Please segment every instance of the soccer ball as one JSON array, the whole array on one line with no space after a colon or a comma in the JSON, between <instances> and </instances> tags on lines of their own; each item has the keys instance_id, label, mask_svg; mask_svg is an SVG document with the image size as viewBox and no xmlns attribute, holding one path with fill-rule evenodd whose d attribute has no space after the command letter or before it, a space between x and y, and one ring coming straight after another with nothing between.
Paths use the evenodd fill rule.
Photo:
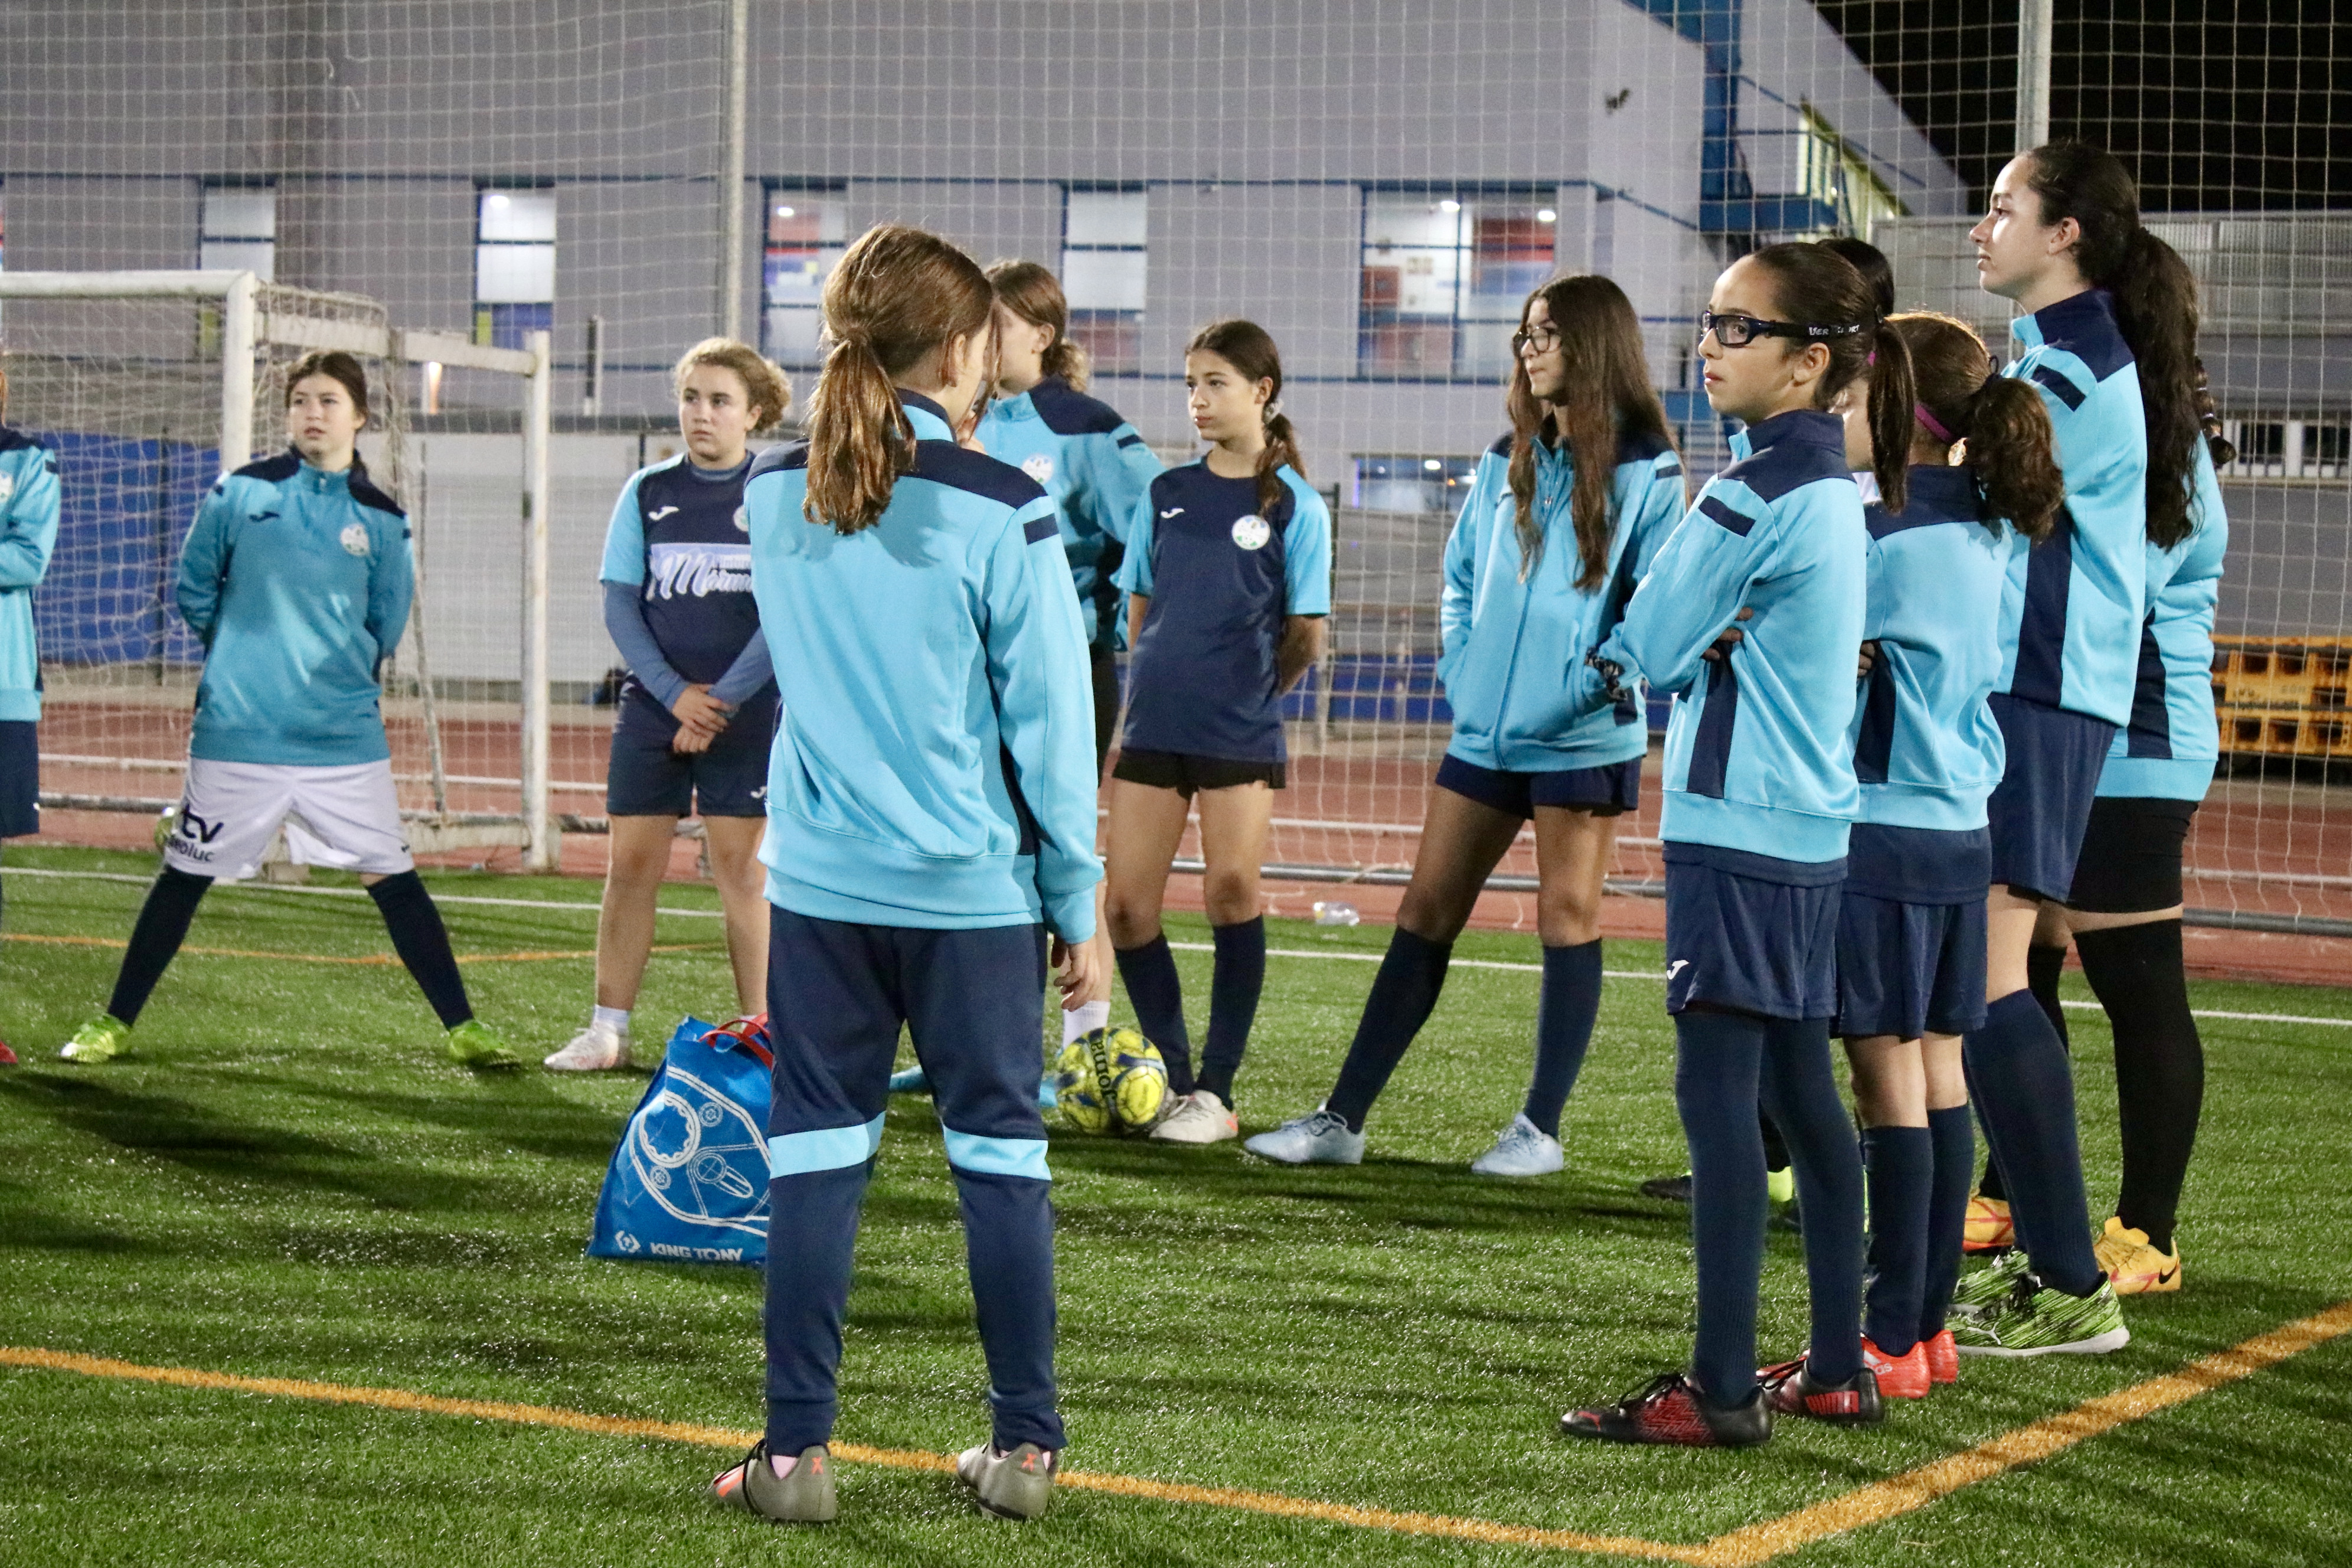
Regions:
<instances>
[{"instance_id":1,"label":"soccer ball","mask_svg":"<svg viewBox=\"0 0 2352 1568\"><path fill-rule=\"evenodd\" d=\"M1090 1133L1108 1133L1149 1128L1159 1119L1168 1097L1167 1070L1159 1050L1133 1027L1097 1029L1064 1046L1055 1062L1056 1105L1064 1121L1075 1130Z\"/></svg>"}]
</instances>

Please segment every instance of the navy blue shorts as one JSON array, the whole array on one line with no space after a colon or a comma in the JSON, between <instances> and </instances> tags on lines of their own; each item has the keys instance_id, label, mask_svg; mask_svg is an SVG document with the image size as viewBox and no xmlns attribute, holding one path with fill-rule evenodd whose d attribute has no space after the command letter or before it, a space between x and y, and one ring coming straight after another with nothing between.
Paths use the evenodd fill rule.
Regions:
<instances>
[{"instance_id":1,"label":"navy blue shorts","mask_svg":"<svg viewBox=\"0 0 2352 1568\"><path fill-rule=\"evenodd\" d=\"M1842 900L1837 943L1839 994L1837 1033L1847 1038L1886 1037L1913 1041L1927 1032L1960 1036L1980 1027L1986 1016L1986 907L1983 900L1953 904L1918 904L1878 898L1847 889Z\"/></svg>"},{"instance_id":2,"label":"navy blue shorts","mask_svg":"<svg viewBox=\"0 0 2352 1568\"><path fill-rule=\"evenodd\" d=\"M0 721L0 839L37 834L39 830L37 737L37 722L31 721Z\"/></svg>"},{"instance_id":3,"label":"navy blue shorts","mask_svg":"<svg viewBox=\"0 0 2352 1568\"><path fill-rule=\"evenodd\" d=\"M1846 861L1803 863L1710 846L1669 841L1664 846L1666 912L1667 1009L1673 1015L1695 1005L1790 1020L1832 1018L1838 1011L1836 963L1839 913Z\"/></svg>"},{"instance_id":4,"label":"navy blue shorts","mask_svg":"<svg viewBox=\"0 0 2352 1568\"><path fill-rule=\"evenodd\" d=\"M1991 883L2025 897L2061 901L2068 895L2099 778L2116 727L2104 721L2008 695L1995 694L1987 699L2008 748L2004 776L1988 802L1991 851Z\"/></svg>"},{"instance_id":5,"label":"navy blue shorts","mask_svg":"<svg viewBox=\"0 0 2352 1568\"><path fill-rule=\"evenodd\" d=\"M764 817L769 760L777 716L777 702L772 694L746 702L707 752L681 754L670 749L679 723L642 689L632 685L624 693L612 734L606 805L609 815L683 817L697 810L701 816Z\"/></svg>"},{"instance_id":6,"label":"navy blue shorts","mask_svg":"<svg viewBox=\"0 0 2352 1568\"><path fill-rule=\"evenodd\" d=\"M1189 799L1199 791L1236 787L1262 782L1276 791L1286 787L1286 764L1283 762L1252 762L1147 750L1123 749L1111 773L1114 778L1151 787L1171 789Z\"/></svg>"},{"instance_id":7,"label":"navy blue shorts","mask_svg":"<svg viewBox=\"0 0 2352 1568\"><path fill-rule=\"evenodd\" d=\"M1640 797L1641 757L1606 765L1538 772L1515 772L1489 769L1449 753L1443 758L1434 781L1436 785L1503 813L1529 820L1536 807L1555 807L1588 811L1598 816L1613 816L1636 809Z\"/></svg>"}]
</instances>

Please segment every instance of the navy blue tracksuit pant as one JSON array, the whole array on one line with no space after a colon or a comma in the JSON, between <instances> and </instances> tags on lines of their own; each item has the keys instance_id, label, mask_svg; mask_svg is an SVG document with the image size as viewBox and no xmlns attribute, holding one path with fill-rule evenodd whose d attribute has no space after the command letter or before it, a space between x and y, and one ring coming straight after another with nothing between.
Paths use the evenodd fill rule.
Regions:
<instances>
[{"instance_id":1,"label":"navy blue tracksuit pant","mask_svg":"<svg viewBox=\"0 0 2352 1568\"><path fill-rule=\"evenodd\" d=\"M829 1439L837 1411L836 1381L858 1215L883 1128L887 1086L902 1023L931 1086L959 1194L978 1324L989 1373L994 1444L1006 1450L1025 1441L1058 1451L1066 1442L1055 1404L1052 1215L1045 1128L1035 1101L1045 960L1043 926L927 930L816 920L772 906L768 989L775 1057L770 1127L771 1217L766 1282L768 1448L787 1455Z\"/></svg>"}]
</instances>

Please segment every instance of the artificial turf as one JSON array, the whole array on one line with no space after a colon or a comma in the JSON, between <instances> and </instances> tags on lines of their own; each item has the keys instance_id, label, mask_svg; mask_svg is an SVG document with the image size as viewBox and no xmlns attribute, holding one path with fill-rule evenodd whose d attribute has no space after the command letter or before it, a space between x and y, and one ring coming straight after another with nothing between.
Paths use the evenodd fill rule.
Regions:
<instances>
[{"instance_id":1,"label":"artificial turf","mask_svg":"<svg viewBox=\"0 0 2352 1568\"><path fill-rule=\"evenodd\" d=\"M1376 1111L1361 1168L1281 1170L1237 1153L1055 1133L1062 1388L1075 1464L1087 1469L1602 1534L1694 1542L1853 1490L2352 1297L2341 1172L2352 1163L2352 1029L2210 1019L2207 1118L2182 1214L2187 1289L2126 1304L2135 1342L2117 1355L1965 1366L1961 1384L1861 1432L1787 1421L1766 1449L1738 1453L1573 1447L1554 1435L1565 1405L1621 1394L1686 1355L1691 1271L1684 1211L1632 1190L1681 1161L1659 984L1612 979L1568 1120L1569 1170L1528 1183L1477 1180L1464 1168L1517 1108L1538 975L1457 965L1436 1015ZM104 998L119 954L106 947L0 941L0 1028L27 1064L0 1075L0 1344L744 1428L761 1423L760 1277L749 1269L587 1260L580 1251L599 1180L644 1075L471 1077L441 1062L430 1014L401 970L189 953L164 978L127 1060L94 1070L57 1063L54 1047ZM678 1445L0 1368L0 1563L1463 1563L1561 1555L1067 1490L1039 1526L981 1521L940 1475L848 1466L837 1528L785 1531L710 1508L697 1492L727 1456ZM2352 1559L2352 1336L1895 1519L1801 1548L1786 1562L2339 1563ZM987 1430L954 1199L928 1100L895 1100L861 1237L843 1377L843 1440L944 1453ZM1361 962L1276 957L1238 1094L1245 1132L1311 1108L1328 1087L1373 972ZM349 957L387 951L367 900L240 889L205 905L192 946ZM443 873L436 891L571 906L445 905L461 954L584 951L593 945L593 884ZM586 959L471 965L479 1013L535 1058L570 1037L590 1000ZM7 876L8 933L121 940L142 893L138 882ZM672 918L639 1005L641 1057L659 1023L729 1010L717 921ZM2117 1157L2108 1035L2097 1013L2072 1019L2093 1202L2111 1197ZM1804 1323L1799 1242L1776 1233L1764 1278L1763 1353L1796 1354ZM2199 983L2200 1007L2352 1018L2352 992ZM152 857L17 847L10 867L151 875ZM1270 922L1272 946L1375 953L1387 933ZM1533 965L1533 938L1471 933L1456 956ZM1611 942L1610 970L1656 972L1655 944ZM1196 1018L1206 1005L1207 954L1178 953ZM708 889L677 886L666 907L715 909ZM1171 917L1173 940L1205 942L1198 918Z\"/></svg>"}]
</instances>

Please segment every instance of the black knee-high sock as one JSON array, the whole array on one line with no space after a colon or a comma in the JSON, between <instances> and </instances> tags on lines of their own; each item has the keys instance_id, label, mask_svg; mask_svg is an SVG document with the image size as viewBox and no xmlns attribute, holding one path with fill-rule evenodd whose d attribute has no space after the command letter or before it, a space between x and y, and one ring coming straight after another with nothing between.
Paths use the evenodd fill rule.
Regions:
<instances>
[{"instance_id":1,"label":"black knee-high sock","mask_svg":"<svg viewBox=\"0 0 2352 1568\"><path fill-rule=\"evenodd\" d=\"M1676 1014L1675 1101L1688 1145L1692 1175L1691 1226L1696 1267L1697 1307L1693 1373L1710 1400L1742 1405L1754 1390L1756 1316L1768 1205L1757 1108L1767 1025L1756 1016L1692 1011Z\"/></svg>"},{"instance_id":2,"label":"black knee-high sock","mask_svg":"<svg viewBox=\"0 0 2352 1568\"><path fill-rule=\"evenodd\" d=\"M2036 942L2029 946L2027 957L2029 990L2048 1018L2061 1046L2071 1054L2071 1037L2059 989L2068 948ZM2006 1199L2007 1193L2000 1173L1989 1150L1979 1192L1988 1198Z\"/></svg>"},{"instance_id":3,"label":"black knee-high sock","mask_svg":"<svg viewBox=\"0 0 2352 1568\"><path fill-rule=\"evenodd\" d=\"M1444 983L1452 944L1429 942L1400 926L1394 931L1335 1087L1326 1100L1326 1108L1344 1118L1351 1131L1360 1131L1370 1108L1432 1010Z\"/></svg>"},{"instance_id":4,"label":"black knee-high sock","mask_svg":"<svg viewBox=\"0 0 2352 1568\"><path fill-rule=\"evenodd\" d=\"M2087 978L2113 1024L2122 1140L2122 1185L2116 1211L2126 1226L2146 1231L2154 1246L2171 1251L2176 1212L2200 1116L2204 1070L2200 1037L2186 995L2181 921L2172 920L2080 933L2077 940Z\"/></svg>"},{"instance_id":5,"label":"black knee-high sock","mask_svg":"<svg viewBox=\"0 0 2352 1568\"><path fill-rule=\"evenodd\" d=\"M1601 942L1597 939L1582 944L1543 948L1543 979L1538 1011L1535 1066L1524 1108L1526 1118L1548 1136L1558 1137L1560 1114L1576 1081L1590 1045L1601 998L1602 976Z\"/></svg>"},{"instance_id":6,"label":"black knee-high sock","mask_svg":"<svg viewBox=\"0 0 2352 1568\"><path fill-rule=\"evenodd\" d=\"M1882 1126L1866 1128L1862 1135L1868 1195L1868 1273L1864 1295L1864 1330L1878 1349L1890 1356L1903 1356L1916 1342L1927 1280L1934 1163L1933 1134L1928 1128Z\"/></svg>"},{"instance_id":7,"label":"black knee-high sock","mask_svg":"<svg viewBox=\"0 0 2352 1568\"><path fill-rule=\"evenodd\" d=\"M376 881L368 889L381 914L397 952L445 1027L453 1029L474 1016L443 921L417 873L413 870Z\"/></svg>"},{"instance_id":8,"label":"black knee-high sock","mask_svg":"<svg viewBox=\"0 0 2352 1568\"><path fill-rule=\"evenodd\" d=\"M135 923L108 1008L109 1014L127 1025L135 1023L152 990L184 942L196 908L213 882L211 878L189 874L166 867L152 886Z\"/></svg>"},{"instance_id":9,"label":"black knee-high sock","mask_svg":"<svg viewBox=\"0 0 2352 1568\"><path fill-rule=\"evenodd\" d=\"M1211 927L1214 948L1211 1010L1197 1086L1213 1092L1229 1108L1234 1104L1233 1083L1243 1057L1263 990L1265 966L1265 931L1263 916L1243 922Z\"/></svg>"},{"instance_id":10,"label":"black knee-high sock","mask_svg":"<svg viewBox=\"0 0 2352 1568\"><path fill-rule=\"evenodd\" d=\"M1860 1346L1864 1260L1864 1173L1854 1129L1838 1092L1830 1041L1831 1019L1769 1021L1759 1087L1760 1099L1787 1142L1803 1216L1810 1321L1807 1360L1813 1373L1827 1382L1843 1382L1863 1369Z\"/></svg>"},{"instance_id":11,"label":"black knee-high sock","mask_svg":"<svg viewBox=\"0 0 2352 1568\"><path fill-rule=\"evenodd\" d=\"M1930 1340L1942 1331L1962 1259L1970 1177L1974 1168L1974 1134L1969 1107L1965 1106L1928 1110L1929 1131L1933 1149L1933 1175L1927 1213L1926 1267L1918 1339Z\"/></svg>"},{"instance_id":12,"label":"black knee-high sock","mask_svg":"<svg viewBox=\"0 0 2352 1568\"><path fill-rule=\"evenodd\" d=\"M1971 1100L2004 1174L2016 1184L2008 1193L2019 1242L2042 1281L2068 1293L2086 1297L2105 1278L2093 1254L2089 1238L2070 1062L2040 1007L2029 993L2020 990L1991 1003L1984 1026L1965 1037L1963 1058Z\"/></svg>"},{"instance_id":13,"label":"black knee-high sock","mask_svg":"<svg viewBox=\"0 0 2352 1568\"><path fill-rule=\"evenodd\" d=\"M1786 1142L1769 1114L1759 1110L1759 1131L1767 1172L1777 1173L1789 1168L1790 1162Z\"/></svg>"},{"instance_id":14,"label":"black knee-high sock","mask_svg":"<svg viewBox=\"0 0 2352 1568\"><path fill-rule=\"evenodd\" d=\"M1138 947L1114 950L1118 970L1142 1033L1159 1049L1167 1067L1171 1089L1181 1096L1193 1092L1194 1085L1189 1037L1183 1016L1181 981L1164 933Z\"/></svg>"}]
</instances>

